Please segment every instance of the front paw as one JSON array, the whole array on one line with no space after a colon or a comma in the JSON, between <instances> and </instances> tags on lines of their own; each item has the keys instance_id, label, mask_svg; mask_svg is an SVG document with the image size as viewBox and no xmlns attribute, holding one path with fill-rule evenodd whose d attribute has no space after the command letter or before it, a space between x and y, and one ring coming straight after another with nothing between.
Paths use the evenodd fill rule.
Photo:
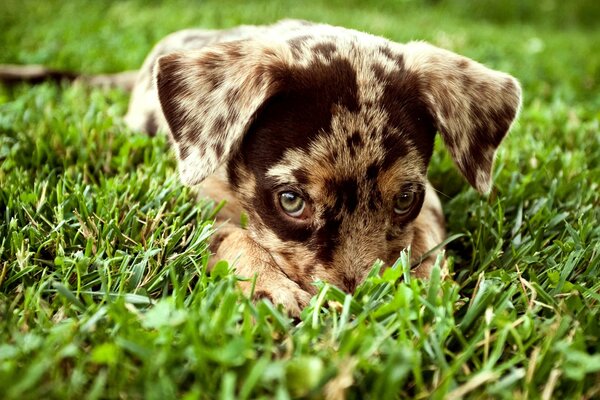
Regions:
<instances>
[{"instance_id":1,"label":"front paw","mask_svg":"<svg viewBox=\"0 0 600 400\"><path fill-rule=\"evenodd\" d=\"M244 292L248 295L252 294L255 299L267 298L275 305L281 305L292 317L298 317L303 308L309 303L311 296L307 291L302 289L297 283L289 279L276 263L270 253L253 241L245 230L225 223L213 237L211 244L211 249L215 254L210 264L217 259L234 260L232 264L237 275L246 279L239 283Z\"/></svg>"},{"instance_id":2,"label":"front paw","mask_svg":"<svg viewBox=\"0 0 600 400\"><path fill-rule=\"evenodd\" d=\"M299 317L301 312L308 304L312 296L304 290L296 283L283 276L277 277L271 277L261 278L259 275L254 286L253 300L267 299L275 305L281 305L288 314L293 317ZM252 281L241 282L242 289L249 294L252 289Z\"/></svg>"}]
</instances>

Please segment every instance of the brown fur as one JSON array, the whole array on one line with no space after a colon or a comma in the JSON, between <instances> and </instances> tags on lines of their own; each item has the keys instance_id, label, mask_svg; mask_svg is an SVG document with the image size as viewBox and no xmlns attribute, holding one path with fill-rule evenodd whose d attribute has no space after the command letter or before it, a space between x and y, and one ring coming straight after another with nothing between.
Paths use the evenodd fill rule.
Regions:
<instances>
[{"instance_id":1,"label":"brown fur","mask_svg":"<svg viewBox=\"0 0 600 400\"><path fill-rule=\"evenodd\" d=\"M288 20L269 26L245 26L223 31L188 30L174 33L159 43L147 58L136 78L126 119L131 128L148 132L168 131L179 160L180 176L185 183L197 186L200 196L228 201L217 221L218 229L211 242L214 260L228 259L242 277L257 277L254 295L282 305L296 316L315 292L312 281L323 279L351 293L364 278L377 258L391 266L404 248L410 247L414 262L444 240L444 221L440 202L426 177L436 132L440 133L459 170L472 186L484 193L490 190L494 153L519 112L521 91L518 83L512 76L489 69L474 61L419 41L403 45L350 29ZM277 200L282 191L293 191L305 200L305 210L295 218L285 213ZM435 258L433 254L412 270L417 277L428 277ZM401 214L394 211L396 199L413 199ZM132 74L115 78L115 83L128 88ZM40 71L24 70L23 77L37 80ZM238 225L243 212L250 218L246 230ZM87 82L110 83L109 77L91 78ZM12 79L15 71L11 66L5 75ZM242 286L250 291L250 282L242 282Z\"/></svg>"},{"instance_id":2,"label":"brown fur","mask_svg":"<svg viewBox=\"0 0 600 400\"><path fill-rule=\"evenodd\" d=\"M413 261L444 240L444 225L440 202L426 178L436 130L440 132L461 173L479 192L489 191L494 153L516 116L520 105L520 87L514 78L455 54L418 41L403 46L377 37L337 27L286 21L273 26L241 28L197 49L175 52L158 58L155 74L159 100L180 162L180 174L185 183L198 185L201 195L229 201L219 220L224 221L210 246L217 259L229 259L242 277L257 275L255 296L269 298L296 315L315 291L312 281L322 279L351 292L365 277L376 258L391 265L403 249L411 246ZM306 200L307 216L300 219L289 217L279 205L277 194L283 190L296 192ZM394 202L400 192L412 191L415 205L404 216L394 213ZM416 276L428 277L435 254L413 269ZM249 216L249 226L245 230L235 224L243 211ZM129 118L137 109L133 98Z\"/></svg>"}]
</instances>

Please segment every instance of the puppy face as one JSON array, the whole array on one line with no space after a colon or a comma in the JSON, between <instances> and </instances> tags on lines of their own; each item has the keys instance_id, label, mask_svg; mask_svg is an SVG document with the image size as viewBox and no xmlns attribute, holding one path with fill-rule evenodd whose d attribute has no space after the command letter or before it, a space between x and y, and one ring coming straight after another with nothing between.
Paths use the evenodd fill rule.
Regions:
<instances>
[{"instance_id":1,"label":"puppy face","mask_svg":"<svg viewBox=\"0 0 600 400\"><path fill-rule=\"evenodd\" d=\"M494 153L516 115L520 102L520 88L512 77L488 69L468 59L423 43L401 45L353 31L325 26L309 26L303 34L268 41L261 38L219 44L196 52L177 53L160 58L157 70L159 97L179 155L181 176L187 183L196 184L224 164L230 185L250 217L249 233L297 283L323 279L351 292L377 258L392 263L415 238L415 220L424 204L427 166L431 157L435 132L440 131L460 171L479 191L488 191Z\"/></svg>"},{"instance_id":2,"label":"puppy face","mask_svg":"<svg viewBox=\"0 0 600 400\"><path fill-rule=\"evenodd\" d=\"M275 256L279 265L289 265L293 281L310 281L315 277L332 282L349 291L362 279L377 258L392 262L412 240L412 222L418 214L423 201L427 166L432 150L435 130L425 105L411 91L410 74L387 85L389 103L374 100L384 94L386 88L371 69L359 69L342 58L333 58L327 63L314 62L310 68L289 69L278 79L283 88L260 108L241 145L240 150L227 166L231 184L238 193L250 215L254 237ZM404 104L399 104L396 99L411 99ZM389 118L389 109L394 109L394 118Z\"/></svg>"}]
</instances>

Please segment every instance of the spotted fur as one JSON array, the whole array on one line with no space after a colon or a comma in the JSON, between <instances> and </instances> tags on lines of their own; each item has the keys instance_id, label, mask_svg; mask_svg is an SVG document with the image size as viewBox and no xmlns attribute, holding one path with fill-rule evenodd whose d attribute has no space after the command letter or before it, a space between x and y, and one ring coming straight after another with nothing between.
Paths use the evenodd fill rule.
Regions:
<instances>
[{"instance_id":1,"label":"spotted fur","mask_svg":"<svg viewBox=\"0 0 600 400\"><path fill-rule=\"evenodd\" d=\"M226 258L233 262L239 274L248 277L258 274L255 295L282 304L295 315L315 291L311 283L320 278L351 292L364 279L376 258L392 264L404 248L411 247L414 261L444 240L444 221L440 203L426 176L437 130L462 174L480 193L489 191L495 151L513 123L520 106L520 86L513 77L493 70L464 57L419 41L401 45L372 35L338 27L289 20L265 27L242 27L226 31L185 31L172 35L157 45L143 66L134 89L127 120L131 127L148 131L168 130L178 157L181 180L197 187L201 196L229 202L221 214L220 227L211 244L215 259ZM282 190L291 190L301 195L310 209L309 217L301 221L283 213L277 197ZM394 213L394 201L401 192L410 192L413 206L405 215ZM428 277L432 256L414 269L416 276ZM250 219L246 230L235 224L244 212Z\"/></svg>"}]
</instances>

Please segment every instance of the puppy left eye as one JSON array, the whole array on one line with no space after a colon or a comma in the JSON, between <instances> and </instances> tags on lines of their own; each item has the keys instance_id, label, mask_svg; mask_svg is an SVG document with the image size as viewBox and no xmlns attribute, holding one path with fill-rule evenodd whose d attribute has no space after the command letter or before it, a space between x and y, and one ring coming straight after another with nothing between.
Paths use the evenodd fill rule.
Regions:
<instances>
[{"instance_id":1,"label":"puppy left eye","mask_svg":"<svg viewBox=\"0 0 600 400\"><path fill-rule=\"evenodd\" d=\"M406 191L397 195L395 199L394 206L394 212L399 215L404 215L408 213L412 209L416 196L414 192L410 191Z\"/></svg>"}]
</instances>

